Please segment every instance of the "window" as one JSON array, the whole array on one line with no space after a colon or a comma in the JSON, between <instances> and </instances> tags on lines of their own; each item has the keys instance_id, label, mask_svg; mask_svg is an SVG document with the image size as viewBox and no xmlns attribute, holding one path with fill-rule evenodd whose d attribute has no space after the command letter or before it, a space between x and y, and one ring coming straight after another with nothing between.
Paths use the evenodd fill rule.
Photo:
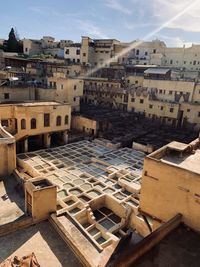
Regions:
<instances>
[{"instance_id":1,"label":"window","mask_svg":"<svg viewBox=\"0 0 200 267\"><path fill-rule=\"evenodd\" d=\"M136 79L135 84L138 84L138 81Z\"/></svg>"},{"instance_id":2,"label":"window","mask_svg":"<svg viewBox=\"0 0 200 267\"><path fill-rule=\"evenodd\" d=\"M163 110L163 106L162 107L161 105L160 110Z\"/></svg>"},{"instance_id":3,"label":"window","mask_svg":"<svg viewBox=\"0 0 200 267\"><path fill-rule=\"evenodd\" d=\"M74 58L73 61L74 64L76 62Z\"/></svg>"},{"instance_id":4,"label":"window","mask_svg":"<svg viewBox=\"0 0 200 267\"><path fill-rule=\"evenodd\" d=\"M193 65L196 65L196 61L193 61Z\"/></svg>"},{"instance_id":5,"label":"window","mask_svg":"<svg viewBox=\"0 0 200 267\"><path fill-rule=\"evenodd\" d=\"M173 60L170 60L170 64L173 64Z\"/></svg>"},{"instance_id":6,"label":"window","mask_svg":"<svg viewBox=\"0 0 200 267\"><path fill-rule=\"evenodd\" d=\"M33 118L31 120L31 129L36 129L36 120L37 119Z\"/></svg>"},{"instance_id":7,"label":"window","mask_svg":"<svg viewBox=\"0 0 200 267\"><path fill-rule=\"evenodd\" d=\"M200 112L198 112L198 117L200 117Z\"/></svg>"},{"instance_id":8,"label":"window","mask_svg":"<svg viewBox=\"0 0 200 267\"><path fill-rule=\"evenodd\" d=\"M190 109L187 109L187 112L190 112Z\"/></svg>"},{"instance_id":9,"label":"window","mask_svg":"<svg viewBox=\"0 0 200 267\"><path fill-rule=\"evenodd\" d=\"M153 107L152 103L151 105L150 103L149 108L152 109Z\"/></svg>"},{"instance_id":10,"label":"window","mask_svg":"<svg viewBox=\"0 0 200 267\"><path fill-rule=\"evenodd\" d=\"M61 126L61 116L57 116L56 121L56 126Z\"/></svg>"},{"instance_id":11,"label":"window","mask_svg":"<svg viewBox=\"0 0 200 267\"><path fill-rule=\"evenodd\" d=\"M2 120L1 122L2 126L8 127L9 125L8 120Z\"/></svg>"},{"instance_id":12,"label":"window","mask_svg":"<svg viewBox=\"0 0 200 267\"><path fill-rule=\"evenodd\" d=\"M61 84L61 89L63 89L63 84Z\"/></svg>"},{"instance_id":13,"label":"window","mask_svg":"<svg viewBox=\"0 0 200 267\"><path fill-rule=\"evenodd\" d=\"M136 50L136 55L139 55L139 49Z\"/></svg>"},{"instance_id":14,"label":"window","mask_svg":"<svg viewBox=\"0 0 200 267\"><path fill-rule=\"evenodd\" d=\"M145 52L145 56L149 55L148 54L148 52Z\"/></svg>"},{"instance_id":15,"label":"window","mask_svg":"<svg viewBox=\"0 0 200 267\"><path fill-rule=\"evenodd\" d=\"M162 90L159 90L159 93L162 94Z\"/></svg>"},{"instance_id":16,"label":"window","mask_svg":"<svg viewBox=\"0 0 200 267\"><path fill-rule=\"evenodd\" d=\"M50 125L50 114L49 113L45 113L44 116L44 127L49 127Z\"/></svg>"},{"instance_id":17,"label":"window","mask_svg":"<svg viewBox=\"0 0 200 267\"><path fill-rule=\"evenodd\" d=\"M9 99L11 97L9 95L11 94L8 93L4 93L4 99Z\"/></svg>"},{"instance_id":18,"label":"window","mask_svg":"<svg viewBox=\"0 0 200 267\"><path fill-rule=\"evenodd\" d=\"M170 113L173 113L174 109L175 108L170 108Z\"/></svg>"},{"instance_id":19,"label":"window","mask_svg":"<svg viewBox=\"0 0 200 267\"><path fill-rule=\"evenodd\" d=\"M69 49L66 49L65 54L69 54Z\"/></svg>"},{"instance_id":20,"label":"window","mask_svg":"<svg viewBox=\"0 0 200 267\"><path fill-rule=\"evenodd\" d=\"M143 99L140 99L140 102L141 104L145 102L144 101Z\"/></svg>"},{"instance_id":21,"label":"window","mask_svg":"<svg viewBox=\"0 0 200 267\"><path fill-rule=\"evenodd\" d=\"M80 63L80 59L77 59L77 63Z\"/></svg>"},{"instance_id":22,"label":"window","mask_svg":"<svg viewBox=\"0 0 200 267\"><path fill-rule=\"evenodd\" d=\"M86 55L86 53L83 53L84 58Z\"/></svg>"},{"instance_id":23,"label":"window","mask_svg":"<svg viewBox=\"0 0 200 267\"><path fill-rule=\"evenodd\" d=\"M172 95L172 91L169 91L169 95Z\"/></svg>"},{"instance_id":24,"label":"window","mask_svg":"<svg viewBox=\"0 0 200 267\"><path fill-rule=\"evenodd\" d=\"M26 121L27 120L23 119L21 121L21 129L26 129Z\"/></svg>"},{"instance_id":25,"label":"window","mask_svg":"<svg viewBox=\"0 0 200 267\"><path fill-rule=\"evenodd\" d=\"M76 55L80 55L80 49L79 49L77 50L76 51Z\"/></svg>"},{"instance_id":26,"label":"window","mask_svg":"<svg viewBox=\"0 0 200 267\"><path fill-rule=\"evenodd\" d=\"M74 90L78 89L77 88L76 84L75 86L74 84Z\"/></svg>"},{"instance_id":27,"label":"window","mask_svg":"<svg viewBox=\"0 0 200 267\"><path fill-rule=\"evenodd\" d=\"M74 97L74 102L76 102L76 97Z\"/></svg>"},{"instance_id":28,"label":"window","mask_svg":"<svg viewBox=\"0 0 200 267\"><path fill-rule=\"evenodd\" d=\"M65 125L67 125L69 120L69 118L67 114L65 117Z\"/></svg>"},{"instance_id":29,"label":"window","mask_svg":"<svg viewBox=\"0 0 200 267\"><path fill-rule=\"evenodd\" d=\"M154 49L153 51L154 55L156 53L156 49Z\"/></svg>"}]
</instances>

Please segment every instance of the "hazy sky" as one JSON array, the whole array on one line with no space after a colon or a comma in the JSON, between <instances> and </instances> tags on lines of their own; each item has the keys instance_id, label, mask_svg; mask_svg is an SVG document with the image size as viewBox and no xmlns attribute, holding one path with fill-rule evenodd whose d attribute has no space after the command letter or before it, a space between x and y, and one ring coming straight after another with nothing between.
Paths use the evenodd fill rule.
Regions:
<instances>
[{"instance_id":1,"label":"hazy sky","mask_svg":"<svg viewBox=\"0 0 200 267\"><path fill-rule=\"evenodd\" d=\"M17 28L20 38L35 38L40 39L44 35L52 36L58 39L70 39L76 41L80 41L82 35L90 36L93 38L114 38L128 42L137 39L143 39L146 35L154 30L183 10L195 0L75 0L14 0L12 1L1 1L0 34L0 38L6 38L11 27ZM151 39L158 38L165 41L170 46L182 46L185 42L187 46L191 43L200 43L200 0L196 4L185 13L162 30L151 37Z\"/></svg>"}]
</instances>

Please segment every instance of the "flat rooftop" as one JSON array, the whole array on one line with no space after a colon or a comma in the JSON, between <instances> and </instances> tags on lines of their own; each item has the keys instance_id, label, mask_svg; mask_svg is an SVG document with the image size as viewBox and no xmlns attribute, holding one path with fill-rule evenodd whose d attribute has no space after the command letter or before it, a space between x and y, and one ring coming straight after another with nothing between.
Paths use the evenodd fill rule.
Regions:
<instances>
[{"instance_id":1,"label":"flat rooftop","mask_svg":"<svg viewBox=\"0 0 200 267\"><path fill-rule=\"evenodd\" d=\"M190 154L183 155L181 156L177 156L177 154L175 154L165 155L161 160L162 162L176 166L177 166L186 170L200 174L200 149L196 149L194 153Z\"/></svg>"},{"instance_id":2,"label":"flat rooftop","mask_svg":"<svg viewBox=\"0 0 200 267\"><path fill-rule=\"evenodd\" d=\"M19 194L16 180L11 176L8 177L0 178L0 215L1 213L0 220L0 226L17 220L24 215L24 200L23 196Z\"/></svg>"},{"instance_id":3,"label":"flat rooftop","mask_svg":"<svg viewBox=\"0 0 200 267\"><path fill-rule=\"evenodd\" d=\"M28 102L20 102L2 103L1 106L28 106L26 107L33 106L56 106L69 105L66 103L61 103L52 101L48 102L49 101L45 102L44 101L42 102L30 102L26 101Z\"/></svg>"},{"instance_id":4,"label":"flat rooftop","mask_svg":"<svg viewBox=\"0 0 200 267\"><path fill-rule=\"evenodd\" d=\"M21 258L34 252L38 261L40 266L53 267L82 267L82 264L78 260L71 250L55 231L52 227L49 222L43 222L29 227L4 236L0 237L0 262L8 258L14 258L15 255Z\"/></svg>"}]
</instances>

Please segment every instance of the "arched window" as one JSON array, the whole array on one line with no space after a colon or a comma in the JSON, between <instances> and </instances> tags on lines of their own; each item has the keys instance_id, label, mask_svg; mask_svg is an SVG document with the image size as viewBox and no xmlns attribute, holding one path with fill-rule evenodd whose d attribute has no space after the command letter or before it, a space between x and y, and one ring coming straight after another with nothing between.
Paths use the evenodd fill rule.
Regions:
<instances>
[{"instance_id":1,"label":"arched window","mask_svg":"<svg viewBox=\"0 0 200 267\"><path fill-rule=\"evenodd\" d=\"M69 119L67 114L65 117L65 124L66 126L69 122Z\"/></svg>"},{"instance_id":2,"label":"arched window","mask_svg":"<svg viewBox=\"0 0 200 267\"><path fill-rule=\"evenodd\" d=\"M21 129L26 129L26 121L27 120L23 119L21 121Z\"/></svg>"},{"instance_id":3,"label":"arched window","mask_svg":"<svg viewBox=\"0 0 200 267\"><path fill-rule=\"evenodd\" d=\"M61 126L61 116L57 116L56 120L56 124L57 126Z\"/></svg>"},{"instance_id":4,"label":"arched window","mask_svg":"<svg viewBox=\"0 0 200 267\"><path fill-rule=\"evenodd\" d=\"M31 129L36 129L36 120L37 119L33 118L31 120Z\"/></svg>"}]
</instances>

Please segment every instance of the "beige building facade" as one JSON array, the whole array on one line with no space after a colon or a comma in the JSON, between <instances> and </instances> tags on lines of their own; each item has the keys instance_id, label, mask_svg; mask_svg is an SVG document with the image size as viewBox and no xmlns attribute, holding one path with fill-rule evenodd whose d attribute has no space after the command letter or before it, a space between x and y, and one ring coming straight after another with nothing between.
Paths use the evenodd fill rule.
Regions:
<instances>
[{"instance_id":1,"label":"beige building facade","mask_svg":"<svg viewBox=\"0 0 200 267\"><path fill-rule=\"evenodd\" d=\"M135 75L127 77L126 81L129 88L128 107L128 111L144 113L146 117L157 119L166 123L170 125L177 126L185 126L192 127L198 131L200 128L200 111L199 107L200 99L200 88L199 84L193 81L179 80L168 79L164 80L149 78L145 78L142 76L133 76Z\"/></svg>"},{"instance_id":2,"label":"beige building facade","mask_svg":"<svg viewBox=\"0 0 200 267\"><path fill-rule=\"evenodd\" d=\"M0 117L1 123L5 130L11 134L15 138L17 145L18 152L23 151L29 151L32 147L36 146L41 147L50 147L51 143L51 137L59 139L62 143L67 143L68 139L68 130L70 129L71 119L71 107L67 104L63 104L55 102L36 102L32 103L6 104L2 104L0 107Z\"/></svg>"},{"instance_id":3,"label":"beige building facade","mask_svg":"<svg viewBox=\"0 0 200 267\"><path fill-rule=\"evenodd\" d=\"M53 90L54 90L55 94L55 100L58 101L65 103L69 103L72 107L72 111L79 111L80 109L80 98L82 97L83 93L83 81L82 79L72 78L68 78L62 75L58 74L59 75L55 75L52 77L48 78L48 87ZM44 99L44 96L41 97Z\"/></svg>"},{"instance_id":4,"label":"beige building facade","mask_svg":"<svg viewBox=\"0 0 200 267\"><path fill-rule=\"evenodd\" d=\"M179 213L181 213L183 217L183 222L195 230L200 231L200 214L199 210L200 206L200 170L199 165L200 143L198 139L189 144L185 144L177 142L173 142L147 156L144 161L144 165L140 201L140 208L144 213L148 214L161 221L166 221Z\"/></svg>"}]
</instances>

